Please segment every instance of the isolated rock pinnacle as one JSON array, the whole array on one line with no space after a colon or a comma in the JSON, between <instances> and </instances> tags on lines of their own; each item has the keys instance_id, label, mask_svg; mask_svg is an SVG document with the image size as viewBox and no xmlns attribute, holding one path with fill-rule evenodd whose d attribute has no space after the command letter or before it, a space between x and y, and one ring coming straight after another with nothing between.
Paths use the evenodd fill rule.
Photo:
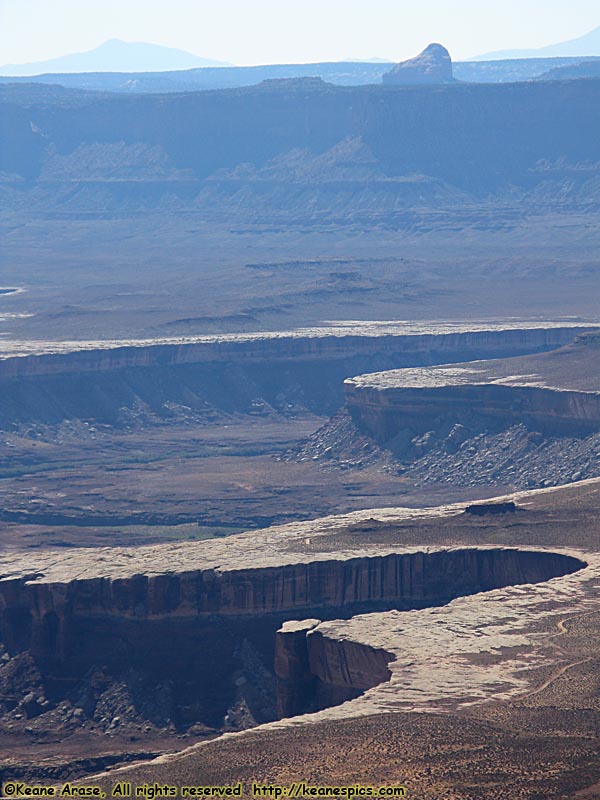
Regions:
<instances>
[{"instance_id":1,"label":"isolated rock pinnacle","mask_svg":"<svg viewBox=\"0 0 600 800\"><path fill-rule=\"evenodd\" d=\"M454 80L453 76L452 61L448 50L439 43L431 43L416 57L400 63L395 66L387 73L383 75L383 83L388 84L401 84L406 85L450 83Z\"/></svg>"}]
</instances>

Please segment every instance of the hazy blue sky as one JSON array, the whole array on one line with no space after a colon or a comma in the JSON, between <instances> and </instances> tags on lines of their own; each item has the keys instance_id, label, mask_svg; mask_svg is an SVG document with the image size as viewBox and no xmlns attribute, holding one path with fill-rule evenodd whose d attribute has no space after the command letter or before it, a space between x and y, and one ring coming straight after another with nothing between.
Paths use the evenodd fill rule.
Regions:
<instances>
[{"instance_id":1,"label":"hazy blue sky","mask_svg":"<svg viewBox=\"0 0 600 800\"><path fill-rule=\"evenodd\" d=\"M536 47L578 36L600 25L600 5L598 0L0 0L0 64L35 61L93 48L109 38L152 42L185 49L204 57L246 64L332 60L378 56L398 60L411 56L433 40L446 44L455 58L465 58L496 49Z\"/></svg>"}]
</instances>

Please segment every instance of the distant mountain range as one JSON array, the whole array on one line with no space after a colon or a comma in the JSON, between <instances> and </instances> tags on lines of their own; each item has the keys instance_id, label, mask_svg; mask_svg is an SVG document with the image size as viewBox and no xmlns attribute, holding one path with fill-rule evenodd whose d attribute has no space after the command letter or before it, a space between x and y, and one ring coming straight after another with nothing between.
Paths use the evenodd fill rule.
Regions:
<instances>
[{"instance_id":1,"label":"distant mountain range","mask_svg":"<svg viewBox=\"0 0 600 800\"><path fill-rule=\"evenodd\" d=\"M377 59L303 64L277 64L241 67L203 58L184 51L158 45L139 42L126 42L113 39L92 50L43 62L0 66L0 84L12 82L37 82L89 90L134 93L174 92L232 88L255 85L265 80L310 77L318 77L333 84L351 86L381 83L384 74L395 66L392 62ZM593 62L600 59L600 28L578 39L538 50L516 51L501 51L462 62L454 62L454 78L461 82L484 83L501 83L539 79L548 80L591 77L598 77L598 65ZM558 56L550 53L564 49L569 52L579 49L582 55ZM523 52L528 56L514 57L510 54Z\"/></svg>"},{"instance_id":2,"label":"distant mountain range","mask_svg":"<svg viewBox=\"0 0 600 800\"><path fill-rule=\"evenodd\" d=\"M126 72L160 72L210 66L215 67L232 65L226 63L200 57L185 51L159 45L140 42L127 42L113 38L92 50L68 55L49 60L24 64L11 64L0 66L0 74L7 76L32 76L46 73Z\"/></svg>"},{"instance_id":3,"label":"distant mountain range","mask_svg":"<svg viewBox=\"0 0 600 800\"><path fill-rule=\"evenodd\" d=\"M71 88L132 94L147 93L170 93L246 87L275 79L319 78L334 85L356 86L382 83L383 76L395 66L390 62L331 62L326 63L269 65L244 67L207 67L166 71L130 72L113 72L51 73L31 76L8 76L0 74L0 84L23 83L53 84ZM598 77L597 59L589 57L549 58L455 62L453 66L455 79L460 82L477 83L506 83L539 79L556 80L578 77ZM570 68L579 67L574 74L558 72L561 67Z\"/></svg>"},{"instance_id":4,"label":"distant mountain range","mask_svg":"<svg viewBox=\"0 0 600 800\"><path fill-rule=\"evenodd\" d=\"M525 49L503 50L487 53L468 60L475 61L532 58L566 57L573 56L600 56L600 26L580 37L570 40L536 49Z\"/></svg>"}]
</instances>

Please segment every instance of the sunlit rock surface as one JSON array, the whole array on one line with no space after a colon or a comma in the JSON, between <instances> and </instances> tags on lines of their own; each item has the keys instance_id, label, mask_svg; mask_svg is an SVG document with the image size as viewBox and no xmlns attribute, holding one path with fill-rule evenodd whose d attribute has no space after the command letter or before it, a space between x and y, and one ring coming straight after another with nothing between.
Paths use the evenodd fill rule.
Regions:
<instances>
[{"instance_id":1,"label":"sunlit rock surface","mask_svg":"<svg viewBox=\"0 0 600 800\"><path fill-rule=\"evenodd\" d=\"M343 404L342 380L363 371L482 358L491 358L554 349L595 323L564 320L499 320L491 323L349 322L280 332L194 336L145 340L69 342L0 342L0 384L4 401L0 407L0 427L7 430L14 423L36 421L51 425L66 419L93 419L103 424L119 425L123 409L143 409L154 419L170 419L173 404L195 413L248 413L256 410L256 404L274 413L287 413L295 408L329 415Z\"/></svg>"},{"instance_id":2,"label":"sunlit rock surface","mask_svg":"<svg viewBox=\"0 0 600 800\"><path fill-rule=\"evenodd\" d=\"M598 607L600 560L595 553L561 547L404 547L393 544L394 528L405 525L479 525L466 520L463 505L421 510L399 509L372 510L240 535L229 540L144 547L136 550L110 548L4 555L1 564L0 597L4 637L13 648L28 647L42 660L74 666L85 644L71 634L90 629L106 647L119 630L132 632L143 650L145 630L153 637L152 645L160 649L156 631L185 634L186 625L216 618L221 626L241 618L246 631L263 619L298 619L302 609L311 622L294 630L307 629L308 664L302 677L319 679L322 706L354 697L353 701L315 713L314 718L406 709L437 709L513 695L527 684L520 670L542 663L540 624L554 615ZM541 513L546 495L542 491L512 496L521 513ZM362 601L370 613L315 623L315 608L341 614L345 607L359 610ZM383 524L390 542L370 544L361 527L369 530ZM306 657L280 652L278 662L283 678L290 665ZM399 612L394 604L405 598L420 607ZM390 610L370 611L382 600ZM201 628L203 637L210 637L210 626ZM211 639L199 639L204 650ZM590 491L596 491L597 483L589 482Z\"/></svg>"},{"instance_id":3,"label":"sunlit rock surface","mask_svg":"<svg viewBox=\"0 0 600 800\"><path fill-rule=\"evenodd\" d=\"M440 84L453 82L453 69L452 62L449 52L444 46L437 43L431 43L418 56L400 63L383 75L383 83L390 85L405 85Z\"/></svg>"},{"instance_id":4,"label":"sunlit rock surface","mask_svg":"<svg viewBox=\"0 0 600 800\"><path fill-rule=\"evenodd\" d=\"M524 422L536 428L553 432L588 433L600 429L600 336L596 333L586 333L561 349L548 353L517 358L395 370L359 376L345 381L346 402L355 420L379 441L386 441L403 429L419 423L424 431L437 418L475 413L510 424Z\"/></svg>"}]
</instances>

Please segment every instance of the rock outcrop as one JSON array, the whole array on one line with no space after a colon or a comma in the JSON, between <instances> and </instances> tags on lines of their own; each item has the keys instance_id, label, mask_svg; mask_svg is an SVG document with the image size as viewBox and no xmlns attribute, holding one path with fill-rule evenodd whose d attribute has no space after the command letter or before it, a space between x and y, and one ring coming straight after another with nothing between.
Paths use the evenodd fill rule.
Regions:
<instances>
[{"instance_id":1,"label":"rock outcrop","mask_svg":"<svg viewBox=\"0 0 600 800\"><path fill-rule=\"evenodd\" d=\"M385 85L412 85L452 83L454 81L453 74L452 61L448 50L439 43L431 43L418 56L400 63L384 74L382 79Z\"/></svg>"},{"instance_id":2,"label":"rock outcrop","mask_svg":"<svg viewBox=\"0 0 600 800\"><path fill-rule=\"evenodd\" d=\"M342 380L361 371L454 361L458 359L486 358L547 350L565 343L586 328L549 322L523 326L514 323L478 325L430 324L426 325L364 324L266 334L209 336L156 341L22 344L5 342L0 355L0 384L3 400L0 410L0 427L17 422L38 421L51 424L67 419L91 419L107 424L118 424L126 409L141 409L147 418L170 419L173 407L186 408L189 414L209 415L218 412L292 411L303 408L318 413L332 414L343 402Z\"/></svg>"},{"instance_id":3,"label":"rock outcrop","mask_svg":"<svg viewBox=\"0 0 600 800\"><path fill-rule=\"evenodd\" d=\"M317 530L313 524L237 536L225 543L216 541L142 548L135 551L109 548L5 557L0 580L0 639L11 657L26 651L33 657L45 684L70 693L97 666L120 681L133 670L149 686L168 680L172 698L182 697L182 708L172 699L170 716L182 724L197 721L216 726L234 702L240 666L239 643L244 641L274 665L280 679L279 708L283 716L343 702L386 679L390 653L368 643L321 638L318 622L392 609L406 610L446 604L454 598L516 584L536 583L580 570L584 564L577 558L555 552L498 548L411 549L375 548L369 554L351 549L337 556L302 553L306 533ZM275 646L275 630L300 612L312 621L282 628Z\"/></svg>"},{"instance_id":4,"label":"rock outcrop","mask_svg":"<svg viewBox=\"0 0 600 800\"><path fill-rule=\"evenodd\" d=\"M356 355L375 356L380 353L403 353L409 358L429 354L430 358L447 358L453 354L464 352L473 358L482 352L490 352L490 357L499 357L506 351L528 353L552 349L569 342L577 335L595 326L591 323L566 323L560 320L532 321L499 320L485 323L419 322L396 323L388 322L343 324L276 332L178 337L151 340L56 342L16 342L4 341L0 343L0 380L47 375L63 375L68 373L99 372L136 367L174 366L203 363L281 361L312 358L327 359Z\"/></svg>"},{"instance_id":5,"label":"rock outcrop","mask_svg":"<svg viewBox=\"0 0 600 800\"><path fill-rule=\"evenodd\" d=\"M514 502L510 501L506 502L479 503L470 505L465 509L465 513L471 514L477 516L487 516L492 515L516 513L517 508Z\"/></svg>"},{"instance_id":6,"label":"rock outcrop","mask_svg":"<svg viewBox=\"0 0 600 800\"><path fill-rule=\"evenodd\" d=\"M406 429L423 434L439 426L441 420L461 421L465 415L488 419L492 427L513 425L523 423L538 431L587 435L600 429L600 338L596 332L579 336L574 343L556 351L545 354L505 360L483 361L428 368L406 369L361 376L345 381L346 403L357 424L380 442L386 442Z\"/></svg>"},{"instance_id":7,"label":"rock outcrop","mask_svg":"<svg viewBox=\"0 0 600 800\"><path fill-rule=\"evenodd\" d=\"M316 677L311 667L308 648L307 633L320 624L321 620L310 619L301 621L293 620L285 622L276 635L274 670L277 677L277 700L278 714L280 718L295 716L311 709L312 702L316 696Z\"/></svg>"},{"instance_id":8,"label":"rock outcrop","mask_svg":"<svg viewBox=\"0 0 600 800\"><path fill-rule=\"evenodd\" d=\"M357 697L365 691L389 680L391 675L388 665L395 658L394 654L382 648L333 636L328 636L317 628L307 633L307 647L311 673L316 677L316 688L315 699L317 708L327 708Z\"/></svg>"},{"instance_id":9,"label":"rock outcrop","mask_svg":"<svg viewBox=\"0 0 600 800\"><path fill-rule=\"evenodd\" d=\"M442 489L465 487L470 491L476 486L521 489L556 486L600 476L600 430L582 436L580 425L571 423L571 432L556 430L544 432L529 428L523 422L511 423L510 419L492 418L474 413L470 404L466 403L464 409L452 409L453 416L441 416L433 420L414 414L403 417L405 427L393 438L379 443L361 423L360 418L353 419L347 408L341 409L324 425L299 444L286 451L282 458L289 461L319 462L322 470L330 471L376 468L385 473L402 475L402 479L423 489L427 486Z\"/></svg>"}]
</instances>

